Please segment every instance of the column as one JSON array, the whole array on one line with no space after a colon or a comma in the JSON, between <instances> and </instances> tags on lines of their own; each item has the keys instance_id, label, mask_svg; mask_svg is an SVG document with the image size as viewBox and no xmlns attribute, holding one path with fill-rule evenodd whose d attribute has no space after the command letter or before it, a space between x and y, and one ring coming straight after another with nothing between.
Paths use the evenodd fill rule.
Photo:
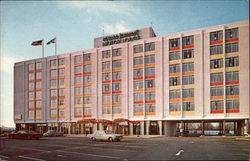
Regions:
<instances>
[{"instance_id":1,"label":"column","mask_svg":"<svg viewBox=\"0 0 250 161\"><path fill-rule=\"evenodd\" d=\"M81 128L81 134L84 134L84 124L80 124Z\"/></svg>"},{"instance_id":2,"label":"column","mask_svg":"<svg viewBox=\"0 0 250 161\"><path fill-rule=\"evenodd\" d=\"M159 135L162 135L162 121L160 121L162 120L158 121L159 131Z\"/></svg>"},{"instance_id":3,"label":"column","mask_svg":"<svg viewBox=\"0 0 250 161\"><path fill-rule=\"evenodd\" d=\"M94 134L97 130L97 124L95 124L97 123L93 124L93 132Z\"/></svg>"},{"instance_id":4,"label":"column","mask_svg":"<svg viewBox=\"0 0 250 161\"><path fill-rule=\"evenodd\" d=\"M146 135L149 135L150 122L151 121L146 121Z\"/></svg>"},{"instance_id":5,"label":"column","mask_svg":"<svg viewBox=\"0 0 250 161\"><path fill-rule=\"evenodd\" d=\"M133 135L133 124L131 123L129 123L129 135Z\"/></svg>"},{"instance_id":6,"label":"column","mask_svg":"<svg viewBox=\"0 0 250 161\"><path fill-rule=\"evenodd\" d=\"M99 130L103 130L103 124L102 123L98 123L99 125Z\"/></svg>"},{"instance_id":7,"label":"column","mask_svg":"<svg viewBox=\"0 0 250 161\"><path fill-rule=\"evenodd\" d=\"M141 121L140 126L140 134L143 135L144 135L144 121Z\"/></svg>"},{"instance_id":8,"label":"column","mask_svg":"<svg viewBox=\"0 0 250 161\"><path fill-rule=\"evenodd\" d=\"M203 120L201 124L203 125L201 125L202 127L202 135L204 135L204 122Z\"/></svg>"},{"instance_id":9,"label":"column","mask_svg":"<svg viewBox=\"0 0 250 161\"><path fill-rule=\"evenodd\" d=\"M71 124L69 122L68 129L68 134L71 134Z\"/></svg>"},{"instance_id":10,"label":"column","mask_svg":"<svg viewBox=\"0 0 250 161\"><path fill-rule=\"evenodd\" d=\"M227 134L226 133L226 126L225 125L226 121L224 119L222 125L223 123L222 127L223 125L223 135Z\"/></svg>"}]
</instances>

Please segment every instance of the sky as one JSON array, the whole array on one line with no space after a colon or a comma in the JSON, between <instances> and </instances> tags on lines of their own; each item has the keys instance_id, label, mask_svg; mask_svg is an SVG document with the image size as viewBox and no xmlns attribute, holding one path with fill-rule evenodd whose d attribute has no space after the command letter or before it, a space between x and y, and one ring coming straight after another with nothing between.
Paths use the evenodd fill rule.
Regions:
<instances>
[{"instance_id":1,"label":"sky","mask_svg":"<svg viewBox=\"0 0 250 161\"><path fill-rule=\"evenodd\" d=\"M0 60L0 125L3 126L14 127L13 112L13 67L16 62L42 57L42 50L41 46L30 46L33 41L44 39L46 43L56 36L57 40L57 53L61 54L93 48L94 38L121 32L143 28L152 26L158 36L195 29L229 23L246 20L249 20L249 0L210 0L195 0L191 1L185 0L175 1L166 0L168 1L0 1L0 33L0 47L1 51ZM54 44L50 45L45 45L45 56L49 56L54 55Z\"/></svg>"}]
</instances>

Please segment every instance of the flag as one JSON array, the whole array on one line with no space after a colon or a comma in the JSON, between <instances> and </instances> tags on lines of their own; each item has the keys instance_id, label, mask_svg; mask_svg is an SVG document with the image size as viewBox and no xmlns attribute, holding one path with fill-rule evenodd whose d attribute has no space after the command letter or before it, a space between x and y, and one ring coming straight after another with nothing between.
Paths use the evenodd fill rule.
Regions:
<instances>
[{"instance_id":1,"label":"flag","mask_svg":"<svg viewBox=\"0 0 250 161\"><path fill-rule=\"evenodd\" d=\"M52 44L50 43L55 43L56 41L56 36L55 38L51 40L48 42L47 41L47 45Z\"/></svg>"},{"instance_id":2,"label":"flag","mask_svg":"<svg viewBox=\"0 0 250 161\"><path fill-rule=\"evenodd\" d=\"M42 45L43 40L40 40L32 42L31 46L32 45L33 46L37 46Z\"/></svg>"}]
</instances>

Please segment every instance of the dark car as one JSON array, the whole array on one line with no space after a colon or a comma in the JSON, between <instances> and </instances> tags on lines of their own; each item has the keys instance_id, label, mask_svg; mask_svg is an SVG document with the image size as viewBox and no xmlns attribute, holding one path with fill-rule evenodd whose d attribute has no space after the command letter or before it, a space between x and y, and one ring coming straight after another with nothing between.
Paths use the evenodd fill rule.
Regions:
<instances>
[{"instance_id":1,"label":"dark car","mask_svg":"<svg viewBox=\"0 0 250 161\"><path fill-rule=\"evenodd\" d=\"M9 136L10 139L32 139L34 138L38 140L41 136L42 138L42 134L38 133L34 131L22 130L19 131L10 133Z\"/></svg>"},{"instance_id":2,"label":"dark car","mask_svg":"<svg viewBox=\"0 0 250 161\"><path fill-rule=\"evenodd\" d=\"M63 133L61 132L59 132L55 130L48 130L47 132L42 135L45 136L63 136Z\"/></svg>"}]
</instances>

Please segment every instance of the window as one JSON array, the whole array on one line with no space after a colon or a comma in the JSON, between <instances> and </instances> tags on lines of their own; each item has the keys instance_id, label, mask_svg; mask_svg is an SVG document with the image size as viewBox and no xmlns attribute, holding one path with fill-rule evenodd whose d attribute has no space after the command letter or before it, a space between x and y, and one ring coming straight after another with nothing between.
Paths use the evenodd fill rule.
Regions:
<instances>
[{"instance_id":1,"label":"window","mask_svg":"<svg viewBox=\"0 0 250 161\"><path fill-rule=\"evenodd\" d=\"M83 92L86 94L91 94L91 86L84 86L83 88Z\"/></svg>"},{"instance_id":2,"label":"window","mask_svg":"<svg viewBox=\"0 0 250 161\"><path fill-rule=\"evenodd\" d=\"M83 61L90 61L91 59L91 54L89 52L88 54L84 54L83 57Z\"/></svg>"},{"instance_id":3,"label":"window","mask_svg":"<svg viewBox=\"0 0 250 161\"><path fill-rule=\"evenodd\" d=\"M80 97L75 97L75 105L79 105L83 104L83 99Z\"/></svg>"},{"instance_id":4,"label":"window","mask_svg":"<svg viewBox=\"0 0 250 161\"><path fill-rule=\"evenodd\" d=\"M53 60L51 60L50 63L50 67L56 67L57 65L57 60L55 59Z\"/></svg>"},{"instance_id":5,"label":"window","mask_svg":"<svg viewBox=\"0 0 250 161\"><path fill-rule=\"evenodd\" d=\"M108 62L102 62L102 70L105 70L110 69L110 61L106 61Z\"/></svg>"},{"instance_id":6,"label":"window","mask_svg":"<svg viewBox=\"0 0 250 161\"><path fill-rule=\"evenodd\" d=\"M139 93L134 93L134 102L141 101L145 100L143 98L143 93L141 92Z\"/></svg>"},{"instance_id":7,"label":"window","mask_svg":"<svg viewBox=\"0 0 250 161\"><path fill-rule=\"evenodd\" d=\"M183 111L194 111L194 102L183 102Z\"/></svg>"},{"instance_id":8,"label":"window","mask_svg":"<svg viewBox=\"0 0 250 161\"><path fill-rule=\"evenodd\" d=\"M35 92L29 92L29 99L34 99L34 95L35 97L34 93Z\"/></svg>"},{"instance_id":9,"label":"window","mask_svg":"<svg viewBox=\"0 0 250 161\"><path fill-rule=\"evenodd\" d=\"M113 83L112 86L112 91L121 91L121 84L119 83Z\"/></svg>"},{"instance_id":10,"label":"window","mask_svg":"<svg viewBox=\"0 0 250 161\"><path fill-rule=\"evenodd\" d=\"M194 96L194 89L192 88L190 89L183 89L182 92L182 98L193 98Z\"/></svg>"},{"instance_id":11,"label":"window","mask_svg":"<svg viewBox=\"0 0 250 161\"><path fill-rule=\"evenodd\" d=\"M134 104L134 113L143 113L143 104Z\"/></svg>"},{"instance_id":12,"label":"window","mask_svg":"<svg viewBox=\"0 0 250 161\"><path fill-rule=\"evenodd\" d=\"M57 96L57 90L55 89L51 89L50 95L51 97L56 96Z\"/></svg>"},{"instance_id":13,"label":"window","mask_svg":"<svg viewBox=\"0 0 250 161\"><path fill-rule=\"evenodd\" d=\"M180 85L180 77L170 77L169 80L169 85L172 86L176 86Z\"/></svg>"},{"instance_id":14,"label":"window","mask_svg":"<svg viewBox=\"0 0 250 161\"><path fill-rule=\"evenodd\" d=\"M82 73L82 66L75 66L75 74L80 73Z\"/></svg>"},{"instance_id":15,"label":"window","mask_svg":"<svg viewBox=\"0 0 250 161\"><path fill-rule=\"evenodd\" d=\"M145 64L150 64L155 63L155 55L149 55L145 56Z\"/></svg>"},{"instance_id":16,"label":"window","mask_svg":"<svg viewBox=\"0 0 250 161\"><path fill-rule=\"evenodd\" d=\"M180 102L175 102L177 103L170 103L169 106L169 110L170 112L181 111L181 106Z\"/></svg>"},{"instance_id":17,"label":"window","mask_svg":"<svg viewBox=\"0 0 250 161\"><path fill-rule=\"evenodd\" d=\"M105 58L110 58L110 50L104 50L106 51L102 51L102 56L103 60Z\"/></svg>"},{"instance_id":18,"label":"window","mask_svg":"<svg viewBox=\"0 0 250 161\"><path fill-rule=\"evenodd\" d=\"M65 69L63 68L64 69L59 69L59 76L61 76L65 75Z\"/></svg>"},{"instance_id":19,"label":"window","mask_svg":"<svg viewBox=\"0 0 250 161\"><path fill-rule=\"evenodd\" d=\"M117 80L121 79L121 72L119 71L117 72L113 72L112 75L112 80Z\"/></svg>"},{"instance_id":20,"label":"window","mask_svg":"<svg viewBox=\"0 0 250 161\"><path fill-rule=\"evenodd\" d=\"M102 98L103 103L110 103L111 101L111 96L109 95L103 95Z\"/></svg>"},{"instance_id":21,"label":"window","mask_svg":"<svg viewBox=\"0 0 250 161\"><path fill-rule=\"evenodd\" d=\"M216 32L211 32L210 35L210 42L221 40L223 40L223 31L214 31Z\"/></svg>"},{"instance_id":22,"label":"window","mask_svg":"<svg viewBox=\"0 0 250 161\"><path fill-rule=\"evenodd\" d=\"M57 106L57 99L51 99L50 104L51 102L50 106L51 104L51 107L53 107Z\"/></svg>"},{"instance_id":23,"label":"window","mask_svg":"<svg viewBox=\"0 0 250 161\"><path fill-rule=\"evenodd\" d=\"M34 119L34 115L35 111L29 111L29 116L28 114L29 119Z\"/></svg>"},{"instance_id":24,"label":"window","mask_svg":"<svg viewBox=\"0 0 250 161\"><path fill-rule=\"evenodd\" d=\"M105 114L110 114L111 112L111 108L106 106L104 107L103 108L102 113Z\"/></svg>"},{"instance_id":25,"label":"window","mask_svg":"<svg viewBox=\"0 0 250 161\"><path fill-rule=\"evenodd\" d=\"M211 87L211 91L210 92L211 96L223 96L224 94L223 87L221 86L219 87Z\"/></svg>"},{"instance_id":26,"label":"window","mask_svg":"<svg viewBox=\"0 0 250 161\"><path fill-rule=\"evenodd\" d=\"M176 99L180 98L180 90L170 90L169 93L169 98L172 99Z\"/></svg>"},{"instance_id":27,"label":"window","mask_svg":"<svg viewBox=\"0 0 250 161\"><path fill-rule=\"evenodd\" d=\"M181 47L180 46L180 38L175 38L177 39L170 39L169 42L169 48Z\"/></svg>"},{"instance_id":28,"label":"window","mask_svg":"<svg viewBox=\"0 0 250 161\"><path fill-rule=\"evenodd\" d=\"M75 93L76 95L84 93L83 92L82 87L75 87Z\"/></svg>"},{"instance_id":29,"label":"window","mask_svg":"<svg viewBox=\"0 0 250 161\"><path fill-rule=\"evenodd\" d=\"M149 43L145 43L145 52L150 51L154 51L155 49L155 43L153 42Z\"/></svg>"},{"instance_id":30,"label":"window","mask_svg":"<svg viewBox=\"0 0 250 161\"><path fill-rule=\"evenodd\" d=\"M182 83L183 85L194 84L194 75L189 75L187 76L183 76L182 79Z\"/></svg>"},{"instance_id":31,"label":"window","mask_svg":"<svg viewBox=\"0 0 250 161\"><path fill-rule=\"evenodd\" d=\"M226 58L226 67L230 67L239 66L239 57L237 56L238 57L234 57Z\"/></svg>"},{"instance_id":32,"label":"window","mask_svg":"<svg viewBox=\"0 0 250 161\"><path fill-rule=\"evenodd\" d=\"M139 56L141 57L134 57L134 65L142 65L143 63L143 56Z\"/></svg>"},{"instance_id":33,"label":"window","mask_svg":"<svg viewBox=\"0 0 250 161\"><path fill-rule=\"evenodd\" d=\"M83 113L83 109L81 108L74 108L74 116L81 116Z\"/></svg>"},{"instance_id":34,"label":"window","mask_svg":"<svg viewBox=\"0 0 250 161\"><path fill-rule=\"evenodd\" d=\"M211 110L223 110L224 108L224 101L222 100L217 100L215 101L211 101L210 108L211 106Z\"/></svg>"},{"instance_id":35,"label":"window","mask_svg":"<svg viewBox=\"0 0 250 161\"><path fill-rule=\"evenodd\" d=\"M226 52L227 53L238 52L239 51L238 46L238 42L234 43L227 43L225 47L226 49L225 53Z\"/></svg>"},{"instance_id":36,"label":"window","mask_svg":"<svg viewBox=\"0 0 250 161\"><path fill-rule=\"evenodd\" d=\"M65 99L63 98L59 98L59 100L58 105L61 106L65 104Z\"/></svg>"},{"instance_id":37,"label":"window","mask_svg":"<svg viewBox=\"0 0 250 161\"><path fill-rule=\"evenodd\" d=\"M211 73L210 78L210 82L213 83L219 82L223 82L223 73L221 72L219 73Z\"/></svg>"},{"instance_id":38,"label":"window","mask_svg":"<svg viewBox=\"0 0 250 161\"><path fill-rule=\"evenodd\" d=\"M179 73L180 71L180 64L171 64L173 65L169 65L169 73Z\"/></svg>"},{"instance_id":39,"label":"window","mask_svg":"<svg viewBox=\"0 0 250 161\"><path fill-rule=\"evenodd\" d=\"M29 73L29 80L34 80L35 78L35 74L33 73Z\"/></svg>"},{"instance_id":40,"label":"window","mask_svg":"<svg viewBox=\"0 0 250 161\"><path fill-rule=\"evenodd\" d=\"M50 83L51 87L56 87L57 85L57 80L53 79L53 81L52 79Z\"/></svg>"},{"instance_id":41,"label":"window","mask_svg":"<svg viewBox=\"0 0 250 161\"><path fill-rule=\"evenodd\" d=\"M226 86L226 95L239 95L239 85L234 85L236 86Z\"/></svg>"},{"instance_id":42,"label":"window","mask_svg":"<svg viewBox=\"0 0 250 161\"><path fill-rule=\"evenodd\" d=\"M41 117L42 111L40 110L36 110L36 119L41 119Z\"/></svg>"},{"instance_id":43,"label":"window","mask_svg":"<svg viewBox=\"0 0 250 161\"><path fill-rule=\"evenodd\" d=\"M234 38L238 38L238 28L233 28L231 29L226 29L226 40L228 40Z\"/></svg>"},{"instance_id":44,"label":"window","mask_svg":"<svg viewBox=\"0 0 250 161\"><path fill-rule=\"evenodd\" d=\"M145 100L147 101L151 100L155 100L155 92L145 92Z\"/></svg>"},{"instance_id":45,"label":"window","mask_svg":"<svg viewBox=\"0 0 250 161\"><path fill-rule=\"evenodd\" d=\"M117 68L121 67L121 60L113 60L112 63L112 68Z\"/></svg>"},{"instance_id":46,"label":"window","mask_svg":"<svg viewBox=\"0 0 250 161\"><path fill-rule=\"evenodd\" d=\"M194 63L192 62L188 63L183 63L182 66L182 72L185 73L186 72L190 72L194 71Z\"/></svg>"},{"instance_id":47,"label":"window","mask_svg":"<svg viewBox=\"0 0 250 161\"><path fill-rule=\"evenodd\" d=\"M195 44L194 43L194 37L192 36L186 36L188 37L183 37L182 40L182 45L183 47L191 45Z\"/></svg>"},{"instance_id":48,"label":"window","mask_svg":"<svg viewBox=\"0 0 250 161\"><path fill-rule=\"evenodd\" d=\"M102 81L110 80L110 73L103 73L102 76Z\"/></svg>"},{"instance_id":49,"label":"window","mask_svg":"<svg viewBox=\"0 0 250 161\"><path fill-rule=\"evenodd\" d=\"M89 104L93 101L91 101L91 96L87 96L83 97L83 100L84 104Z\"/></svg>"},{"instance_id":50,"label":"window","mask_svg":"<svg viewBox=\"0 0 250 161\"><path fill-rule=\"evenodd\" d=\"M91 82L91 75L84 75L83 77L83 81L84 83Z\"/></svg>"},{"instance_id":51,"label":"window","mask_svg":"<svg viewBox=\"0 0 250 161\"><path fill-rule=\"evenodd\" d=\"M61 78L59 80L59 86L64 86L64 80L65 79Z\"/></svg>"},{"instance_id":52,"label":"window","mask_svg":"<svg viewBox=\"0 0 250 161\"><path fill-rule=\"evenodd\" d=\"M145 88L155 88L155 79L148 79L150 80L145 80Z\"/></svg>"},{"instance_id":53,"label":"window","mask_svg":"<svg viewBox=\"0 0 250 161\"><path fill-rule=\"evenodd\" d=\"M41 62L37 62L36 65L36 69L42 69L42 63Z\"/></svg>"},{"instance_id":54,"label":"window","mask_svg":"<svg viewBox=\"0 0 250 161\"><path fill-rule=\"evenodd\" d=\"M29 85L29 89L34 89L34 82L30 82Z\"/></svg>"},{"instance_id":55,"label":"window","mask_svg":"<svg viewBox=\"0 0 250 161\"><path fill-rule=\"evenodd\" d=\"M82 84L83 82L81 81L83 81L82 77L75 77L75 84Z\"/></svg>"},{"instance_id":56,"label":"window","mask_svg":"<svg viewBox=\"0 0 250 161\"><path fill-rule=\"evenodd\" d=\"M234 81L238 81L239 79L239 72L237 71L229 71L231 72L226 72L226 80L227 82Z\"/></svg>"},{"instance_id":57,"label":"window","mask_svg":"<svg viewBox=\"0 0 250 161\"><path fill-rule=\"evenodd\" d=\"M155 104L146 104L145 107L145 112L147 113L151 112L155 112Z\"/></svg>"},{"instance_id":58,"label":"window","mask_svg":"<svg viewBox=\"0 0 250 161\"><path fill-rule=\"evenodd\" d=\"M183 55L183 59L187 59L195 57L194 56L194 50L192 49L188 49L190 50L184 50L182 51Z\"/></svg>"},{"instance_id":59,"label":"window","mask_svg":"<svg viewBox=\"0 0 250 161\"><path fill-rule=\"evenodd\" d=\"M113 49L112 52L112 57L121 56L121 48L117 48L119 49Z\"/></svg>"},{"instance_id":60,"label":"window","mask_svg":"<svg viewBox=\"0 0 250 161\"><path fill-rule=\"evenodd\" d=\"M59 89L59 96L65 96L64 89Z\"/></svg>"},{"instance_id":61,"label":"window","mask_svg":"<svg viewBox=\"0 0 250 161\"><path fill-rule=\"evenodd\" d=\"M155 68L153 67L148 67L150 68L145 68L145 76L155 76Z\"/></svg>"},{"instance_id":62,"label":"window","mask_svg":"<svg viewBox=\"0 0 250 161\"><path fill-rule=\"evenodd\" d=\"M224 53L223 52L223 46L221 45L214 45L216 46L211 46L210 49L210 55L215 55Z\"/></svg>"},{"instance_id":63,"label":"window","mask_svg":"<svg viewBox=\"0 0 250 161\"><path fill-rule=\"evenodd\" d=\"M112 101L113 103L120 102L121 102L121 94L113 94L112 97Z\"/></svg>"},{"instance_id":64,"label":"window","mask_svg":"<svg viewBox=\"0 0 250 161\"><path fill-rule=\"evenodd\" d=\"M64 109L59 109L59 117L64 117Z\"/></svg>"},{"instance_id":65,"label":"window","mask_svg":"<svg viewBox=\"0 0 250 161\"><path fill-rule=\"evenodd\" d=\"M35 70L35 67L33 62L32 64L28 64L28 69L29 71L34 70Z\"/></svg>"},{"instance_id":66,"label":"window","mask_svg":"<svg viewBox=\"0 0 250 161\"><path fill-rule=\"evenodd\" d=\"M59 67L61 65L65 65L64 58L60 58L59 61Z\"/></svg>"},{"instance_id":67,"label":"window","mask_svg":"<svg viewBox=\"0 0 250 161\"><path fill-rule=\"evenodd\" d=\"M82 61L82 55L79 55L75 56L75 63L81 63Z\"/></svg>"},{"instance_id":68,"label":"window","mask_svg":"<svg viewBox=\"0 0 250 161\"><path fill-rule=\"evenodd\" d=\"M239 100L237 99L235 100L226 100L226 108L227 110L234 109L239 109Z\"/></svg>"},{"instance_id":69,"label":"window","mask_svg":"<svg viewBox=\"0 0 250 161\"><path fill-rule=\"evenodd\" d=\"M105 92L109 92L110 90L110 84L104 84L102 85L103 87L102 91Z\"/></svg>"},{"instance_id":70,"label":"window","mask_svg":"<svg viewBox=\"0 0 250 161\"><path fill-rule=\"evenodd\" d=\"M42 88L42 82L40 81L38 82L36 82L36 89Z\"/></svg>"},{"instance_id":71,"label":"window","mask_svg":"<svg viewBox=\"0 0 250 161\"><path fill-rule=\"evenodd\" d=\"M90 108L86 108L85 106L84 111L84 115L92 115L92 109Z\"/></svg>"},{"instance_id":72,"label":"window","mask_svg":"<svg viewBox=\"0 0 250 161\"><path fill-rule=\"evenodd\" d=\"M42 97L42 91L36 91L36 97L37 99L41 99Z\"/></svg>"},{"instance_id":73,"label":"window","mask_svg":"<svg viewBox=\"0 0 250 161\"><path fill-rule=\"evenodd\" d=\"M91 65L89 63L88 65L84 65L83 67L83 71L84 73L89 72L91 72Z\"/></svg>"},{"instance_id":74,"label":"window","mask_svg":"<svg viewBox=\"0 0 250 161\"><path fill-rule=\"evenodd\" d=\"M29 108L34 108L35 106L34 101L29 101Z\"/></svg>"},{"instance_id":75,"label":"window","mask_svg":"<svg viewBox=\"0 0 250 161\"><path fill-rule=\"evenodd\" d=\"M210 60L210 69L215 69L224 67L223 66L223 59L213 59L215 60Z\"/></svg>"},{"instance_id":76,"label":"window","mask_svg":"<svg viewBox=\"0 0 250 161\"><path fill-rule=\"evenodd\" d=\"M180 58L180 51L176 51L174 52L169 52L169 61L174 60L179 60Z\"/></svg>"},{"instance_id":77,"label":"window","mask_svg":"<svg viewBox=\"0 0 250 161\"><path fill-rule=\"evenodd\" d=\"M56 77L57 75L57 70L55 69L56 70L51 70L50 73L51 78L52 77Z\"/></svg>"},{"instance_id":78,"label":"window","mask_svg":"<svg viewBox=\"0 0 250 161\"><path fill-rule=\"evenodd\" d=\"M121 113L121 106L113 106L113 108L112 113L115 114Z\"/></svg>"},{"instance_id":79,"label":"window","mask_svg":"<svg viewBox=\"0 0 250 161\"><path fill-rule=\"evenodd\" d=\"M133 53L136 54L134 53L139 53L143 52L143 45L141 44L139 45L134 45L133 48Z\"/></svg>"},{"instance_id":80,"label":"window","mask_svg":"<svg viewBox=\"0 0 250 161\"><path fill-rule=\"evenodd\" d=\"M141 77L143 76L143 69L141 68L139 69L134 69L134 78Z\"/></svg>"},{"instance_id":81,"label":"window","mask_svg":"<svg viewBox=\"0 0 250 161\"><path fill-rule=\"evenodd\" d=\"M134 90L138 89L142 89L143 87L143 80L136 80L138 81L134 81Z\"/></svg>"}]
</instances>

